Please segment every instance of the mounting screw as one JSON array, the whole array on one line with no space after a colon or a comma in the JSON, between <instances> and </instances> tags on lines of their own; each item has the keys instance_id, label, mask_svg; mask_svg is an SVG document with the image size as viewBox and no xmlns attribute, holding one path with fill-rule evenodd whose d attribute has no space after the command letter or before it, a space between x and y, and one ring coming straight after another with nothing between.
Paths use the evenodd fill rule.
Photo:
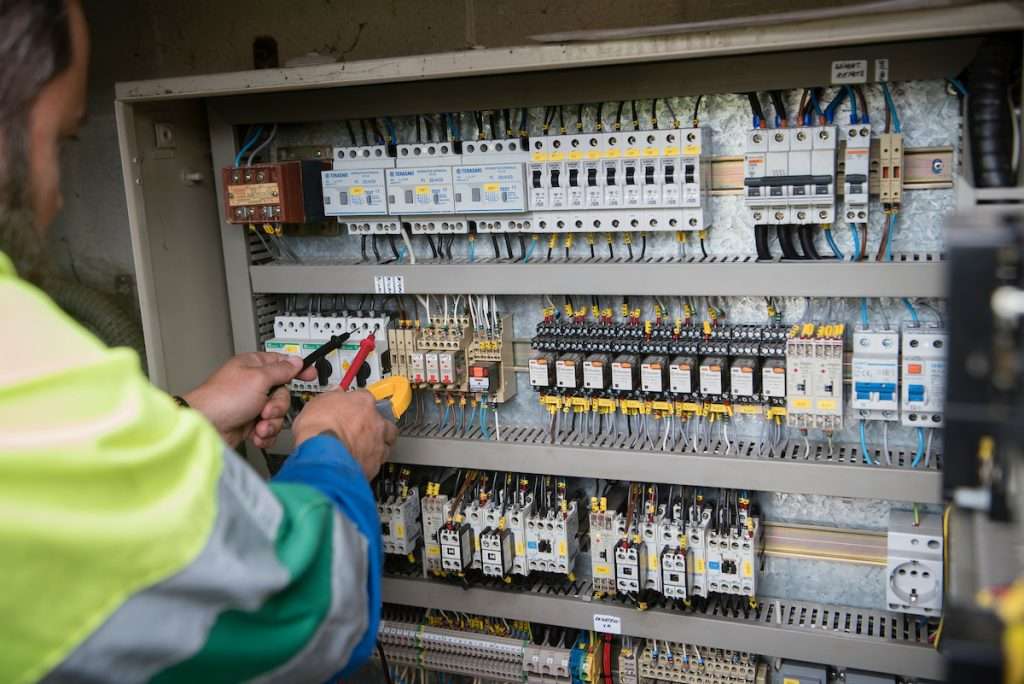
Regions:
<instances>
[{"instance_id":1,"label":"mounting screw","mask_svg":"<svg viewBox=\"0 0 1024 684\"><path fill-rule=\"evenodd\" d=\"M937 158L932 160L931 168L933 174L939 175L943 173L944 167L944 163L941 159Z\"/></svg>"}]
</instances>

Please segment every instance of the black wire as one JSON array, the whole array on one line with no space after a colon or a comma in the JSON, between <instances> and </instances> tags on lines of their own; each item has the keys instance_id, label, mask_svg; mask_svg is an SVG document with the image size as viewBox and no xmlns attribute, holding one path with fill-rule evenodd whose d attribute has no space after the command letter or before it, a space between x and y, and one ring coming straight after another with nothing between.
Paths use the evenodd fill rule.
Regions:
<instances>
[{"instance_id":1,"label":"black wire","mask_svg":"<svg viewBox=\"0 0 1024 684\"><path fill-rule=\"evenodd\" d=\"M454 260L453 248L455 240L456 239L454 234L449 236L448 243L448 249L447 247L448 255L448 260Z\"/></svg>"},{"instance_id":2,"label":"black wire","mask_svg":"<svg viewBox=\"0 0 1024 684\"><path fill-rule=\"evenodd\" d=\"M481 113L477 111L473 111L476 126L477 138L482 140L484 136L484 126L483 117Z\"/></svg>"},{"instance_id":3,"label":"black wire","mask_svg":"<svg viewBox=\"0 0 1024 684\"><path fill-rule=\"evenodd\" d=\"M617 110L615 122L615 130L620 130L621 126L622 112L625 105L625 101L620 101Z\"/></svg>"},{"instance_id":4,"label":"black wire","mask_svg":"<svg viewBox=\"0 0 1024 684\"><path fill-rule=\"evenodd\" d=\"M758 261L764 261L771 260L771 254L768 241L768 227L764 225L754 225L755 241Z\"/></svg>"},{"instance_id":5,"label":"black wire","mask_svg":"<svg viewBox=\"0 0 1024 684\"><path fill-rule=\"evenodd\" d=\"M366 122L364 119L360 119L361 128L362 132L363 144L368 146L370 144L367 129Z\"/></svg>"},{"instance_id":6,"label":"black wire","mask_svg":"<svg viewBox=\"0 0 1024 684\"><path fill-rule=\"evenodd\" d=\"M631 241L630 243L628 241L627 245L629 256L629 260L632 261L635 259Z\"/></svg>"},{"instance_id":7,"label":"black wire","mask_svg":"<svg viewBox=\"0 0 1024 684\"><path fill-rule=\"evenodd\" d=\"M707 254L705 243L703 238L700 238L700 247L704 258L708 258L708 252Z\"/></svg>"},{"instance_id":8,"label":"black wire","mask_svg":"<svg viewBox=\"0 0 1024 684\"><path fill-rule=\"evenodd\" d=\"M364 234L361 238L361 249L362 261L364 262L368 260L367 251L367 236Z\"/></svg>"},{"instance_id":9,"label":"black wire","mask_svg":"<svg viewBox=\"0 0 1024 684\"><path fill-rule=\"evenodd\" d=\"M639 126L638 116L637 113L636 100L631 100L632 124L632 130L638 130Z\"/></svg>"},{"instance_id":10,"label":"black wire","mask_svg":"<svg viewBox=\"0 0 1024 684\"><path fill-rule=\"evenodd\" d=\"M504 134L504 138L511 138L511 115L509 109L503 109Z\"/></svg>"},{"instance_id":11,"label":"black wire","mask_svg":"<svg viewBox=\"0 0 1024 684\"><path fill-rule=\"evenodd\" d=\"M528 124L528 108L523 107L521 111L520 126L521 134L525 136L528 134L527 128Z\"/></svg>"},{"instance_id":12,"label":"black wire","mask_svg":"<svg viewBox=\"0 0 1024 684\"><path fill-rule=\"evenodd\" d=\"M552 255L552 249L553 248L549 247L547 253L546 261L551 261Z\"/></svg>"},{"instance_id":13,"label":"black wire","mask_svg":"<svg viewBox=\"0 0 1024 684\"><path fill-rule=\"evenodd\" d=\"M381 665L383 670L386 684L393 684L392 678L387 661L384 650L379 640L378 640L376 645L377 647L377 651L381 661Z\"/></svg>"},{"instance_id":14,"label":"black wire","mask_svg":"<svg viewBox=\"0 0 1024 684\"><path fill-rule=\"evenodd\" d=\"M769 95L775 110L776 115L782 122L786 122L788 119L781 91L775 90L769 91Z\"/></svg>"},{"instance_id":15,"label":"black wire","mask_svg":"<svg viewBox=\"0 0 1024 684\"><path fill-rule=\"evenodd\" d=\"M595 259L596 257L595 250L595 246L593 242L591 242L589 246L590 247L590 251L591 259Z\"/></svg>"},{"instance_id":16,"label":"black wire","mask_svg":"<svg viewBox=\"0 0 1024 684\"><path fill-rule=\"evenodd\" d=\"M756 93L752 92L748 92L747 95L750 105L752 114L758 117L761 121L765 120L764 114Z\"/></svg>"},{"instance_id":17,"label":"black wire","mask_svg":"<svg viewBox=\"0 0 1024 684\"><path fill-rule=\"evenodd\" d=\"M792 241L792 235L786 231L786 226L782 225L776 225L776 232L779 244L783 254L783 258L788 259L801 259L800 255L798 254Z\"/></svg>"},{"instance_id":18,"label":"black wire","mask_svg":"<svg viewBox=\"0 0 1024 684\"><path fill-rule=\"evenodd\" d=\"M490 236L494 253L495 260L500 260L501 256L500 250L496 234L492 233L491 232Z\"/></svg>"},{"instance_id":19,"label":"black wire","mask_svg":"<svg viewBox=\"0 0 1024 684\"><path fill-rule=\"evenodd\" d=\"M658 123L657 108L658 98L654 98L652 101L651 112L652 128L657 131L658 128Z\"/></svg>"},{"instance_id":20,"label":"black wire","mask_svg":"<svg viewBox=\"0 0 1024 684\"><path fill-rule=\"evenodd\" d=\"M647 246L647 236L642 234L642 246L641 250L640 259L642 262L645 258Z\"/></svg>"},{"instance_id":21,"label":"black wire","mask_svg":"<svg viewBox=\"0 0 1024 684\"><path fill-rule=\"evenodd\" d=\"M694 107L692 121L697 123L698 119L698 115L699 109L703 98L702 94L698 96Z\"/></svg>"},{"instance_id":22,"label":"black wire","mask_svg":"<svg viewBox=\"0 0 1024 684\"><path fill-rule=\"evenodd\" d=\"M564 120L564 109L562 105L558 105L559 131L561 134L565 134L566 130Z\"/></svg>"},{"instance_id":23,"label":"black wire","mask_svg":"<svg viewBox=\"0 0 1024 684\"><path fill-rule=\"evenodd\" d=\"M504 233L504 240L509 261L515 261L515 258L513 252L511 237L509 233Z\"/></svg>"},{"instance_id":24,"label":"black wire","mask_svg":"<svg viewBox=\"0 0 1024 684\"><path fill-rule=\"evenodd\" d=\"M400 256L396 246L395 237L394 235L388 235L388 243L391 251L396 262L400 260Z\"/></svg>"},{"instance_id":25,"label":"black wire","mask_svg":"<svg viewBox=\"0 0 1024 684\"><path fill-rule=\"evenodd\" d=\"M603 130L604 126L603 118L604 102L600 102L597 107L596 120L596 131L600 132Z\"/></svg>"},{"instance_id":26,"label":"black wire","mask_svg":"<svg viewBox=\"0 0 1024 684\"><path fill-rule=\"evenodd\" d=\"M358 141L355 134L352 124L350 120L345 121L349 137L353 146L358 146Z\"/></svg>"},{"instance_id":27,"label":"black wire","mask_svg":"<svg viewBox=\"0 0 1024 684\"><path fill-rule=\"evenodd\" d=\"M438 251L432 236L433 235L427 234L426 237L432 253L432 258L437 259L439 255L438 256Z\"/></svg>"},{"instance_id":28,"label":"black wire","mask_svg":"<svg viewBox=\"0 0 1024 684\"><path fill-rule=\"evenodd\" d=\"M800 225L798 232L800 242L805 258L818 260L822 258L817 251L814 242L813 226L809 225Z\"/></svg>"},{"instance_id":29,"label":"black wire","mask_svg":"<svg viewBox=\"0 0 1024 684\"><path fill-rule=\"evenodd\" d=\"M386 142L386 138L382 135L376 118L371 118L371 126L375 137L375 141L382 141Z\"/></svg>"},{"instance_id":30,"label":"black wire","mask_svg":"<svg viewBox=\"0 0 1024 684\"><path fill-rule=\"evenodd\" d=\"M381 263L381 258L378 245L377 235L375 234L371 236L371 244L375 259L377 263Z\"/></svg>"},{"instance_id":31,"label":"black wire","mask_svg":"<svg viewBox=\"0 0 1024 684\"><path fill-rule=\"evenodd\" d=\"M609 256L609 259L614 259L614 253L613 246L612 242L609 241L607 244Z\"/></svg>"},{"instance_id":32,"label":"black wire","mask_svg":"<svg viewBox=\"0 0 1024 684\"><path fill-rule=\"evenodd\" d=\"M497 130L497 113L495 110L491 110L489 118L490 128L490 135L491 139L498 139Z\"/></svg>"},{"instance_id":33,"label":"black wire","mask_svg":"<svg viewBox=\"0 0 1024 684\"><path fill-rule=\"evenodd\" d=\"M433 131L433 126L430 120L430 116L428 115L423 116L423 120L427 142L431 142L434 138Z\"/></svg>"},{"instance_id":34,"label":"black wire","mask_svg":"<svg viewBox=\"0 0 1024 684\"><path fill-rule=\"evenodd\" d=\"M526 243L524 235L520 234L518 237L521 253L521 257L524 262L526 261L526 256L527 250Z\"/></svg>"},{"instance_id":35,"label":"black wire","mask_svg":"<svg viewBox=\"0 0 1024 684\"><path fill-rule=\"evenodd\" d=\"M422 133L421 118L420 114L415 116L416 130L416 143L422 143Z\"/></svg>"}]
</instances>

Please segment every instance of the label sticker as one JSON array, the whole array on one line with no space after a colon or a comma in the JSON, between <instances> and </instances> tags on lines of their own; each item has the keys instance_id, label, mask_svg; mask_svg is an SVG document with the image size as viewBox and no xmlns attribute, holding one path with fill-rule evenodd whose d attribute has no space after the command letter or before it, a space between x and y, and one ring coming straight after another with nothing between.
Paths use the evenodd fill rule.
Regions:
<instances>
[{"instance_id":1,"label":"label sticker","mask_svg":"<svg viewBox=\"0 0 1024 684\"><path fill-rule=\"evenodd\" d=\"M880 58L875 60L875 81L880 82L889 82L889 60L886 58Z\"/></svg>"},{"instance_id":2,"label":"label sticker","mask_svg":"<svg viewBox=\"0 0 1024 684\"><path fill-rule=\"evenodd\" d=\"M260 183L259 184L233 185L228 185L228 203L230 207L240 206L274 204L280 204L278 183Z\"/></svg>"},{"instance_id":3,"label":"label sticker","mask_svg":"<svg viewBox=\"0 0 1024 684\"><path fill-rule=\"evenodd\" d=\"M400 275L392 275L388 276L382 275L374 276L374 286L376 294L405 294L404 276Z\"/></svg>"},{"instance_id":4,"label":"label sticker","mask_svg":"<svg viewBox=\"0 0 1024 684\"><path fill-rule=\"evenodd\" d=\"M853 84L866 83L868 79L868 60L840 60L831 62L831 84Z\"/></svg>"},{"instance_id":5,"label":"label sticker","mask_svg":"<svg viewBox=\"0 0 1024 684\"><path fill-rule=\"evenodd\" d=\"M593 630L596 632L617 635L622 634L622 625L620 617L603 614L593 614Z\"/></svg>"}]
</instances>

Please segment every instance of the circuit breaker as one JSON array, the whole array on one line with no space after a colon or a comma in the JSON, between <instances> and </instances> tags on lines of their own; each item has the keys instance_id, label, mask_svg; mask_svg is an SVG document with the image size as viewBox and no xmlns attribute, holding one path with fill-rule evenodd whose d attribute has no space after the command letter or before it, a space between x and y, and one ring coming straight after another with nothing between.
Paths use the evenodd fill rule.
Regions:
<instances>
[{"instance_id":1,"label":"circuit breaker","mask_svg":"<svg viewBox=\"0 0 1024 684\"><path fill-rule=\"evenodd\" d=\"M902 336L902 359L901 418L902 424L909 427L936 428L943 426L943 409L948 333L940 329L905 327Z\"/></svg>"},{"instance_id":2,"label":"circuit breaker","mask_svg":"<svg viewBox=\"0 0 1024 684\"><path fill-rule=\"evenodd\" d=\"M852 224L868 224L870 160L871 140L871 130L869 124L856 124L842 127L841 131L845 143L844 166L844 214L846 222Z\"/></svg>"},{"instance_id":3,"label":"circuit breaker","mask_svg":"<svg viewBox=\"0 0 1024 684\"><path fill-rule=\"evenodd\" d=\"M388 155L387 147L383 145L357 147L338 147L333 150L333 169L322 172L324 215L346 219L345 226L349 234L399 234L401 223L389 215L385 170L395 168L395 159Z\"/></svg>"},{"instance_id":4,"label":"circuit breaker","mask_svg":"<svg viewBox=\"0 0 1024 684\"><path fill-rule=\"evenodd\" d=\"M843 424L843 361L844 345L843 341L844 325L794 325L786 344L787 423L795 427L806 429L813 428L832 431L841 428Z\"/></svg>"},{"instance_id":5,"label":"circuit breaker","mask_svg":"<svg viewBox=\"0 0 1024 684\"><path fill-rule=\"evenodd\" d=\"M754 129L747 133L744 160L745 201L753 222L758 225L815 224L833 223L835 216L835 198L837 131L835 125L786 129Z\"/></svg>"},{"instance_id":6,"label":"circuit breaker","mask_svg":"<svg viewBox=\"0 0 1024 684\"><path fill-rule=\"evenodd\" d=\"M378 381L391 372L388 332L391 324L390 317L370 314L366 316L350 316L346 318L347 330L351 335L338 352L338 362L342 376L348 371L358 352L362 342L372 335L375 347L365 358L364 367L357 372L353 387L363 388Z\"/></svg>"},{"instance_id":7,"label":"circuit breaker","mask_svg":"<svg viewBox=\"0 0 1024 684\"><path fill-rule=\"evenodd\" d=\"M852 366L852 382L851 405L861 419L895 421L899 416L899 399L898 388L900 368L899 357L899 332L886 330L879 331L858 330L853 333Z\"/></svg>"}]
</instances>

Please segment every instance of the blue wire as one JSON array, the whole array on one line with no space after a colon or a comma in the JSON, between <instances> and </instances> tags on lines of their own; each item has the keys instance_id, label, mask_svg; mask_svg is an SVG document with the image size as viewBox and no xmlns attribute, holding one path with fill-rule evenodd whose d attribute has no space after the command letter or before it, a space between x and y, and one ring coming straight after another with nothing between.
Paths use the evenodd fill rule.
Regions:
<instances>
[{"instance_id":1,"label":"blue wire","mask_svg":"<svg viewBox=\"0 0 1024 684\"><path fill-rule=\"evenodd\" d=\"M825 109L825 116L827 124L832 124L834 121L835 112L845 99L847 95L846 89L842 89Z\"/></svg>"},{"instance_id":2,"label":"blue wire","mask_svg":"<svg viewBox=\"0 0 1024 684\"><path fill-rule=\"evenodd\" d=\"M851 256L851 260L856 260L860 254L861 250L861 246L859 232L855 223L849 223L853 242L853 253Z\"/></svg>"},{"instance_id":3,"label":"blue wire","mask_svg":"<svg viewBox=\"0 0 1024 684\"><path fill-rule=\"evenodd\" d=\"M870 328L868 305L866 296L865 298L861 298L860 307L860 316L863 327L866 329Z\"/></svg>"},{"instance_id":4,"label":"blue wire","mask_svg":"<svg viewBox=\"0 0 1024 684\"><path fill-rule=\"evenodd\" d=\"M524 262L528 262L532 254L537 243L537 240L531 240L530 244L524 257Z\"/></svg>"},{"instance_id":5,"label":"blue wire","mask_svg":"<svg viewBox=\"0 0 1024 684\"><path fill-rule=\"evenodd\" d=\"M895 212L890 215L887 228L887 233L888 237L886 247L886 261L893 261L892 247L896 221L896 214Z\"/></svg>"},{"instance_id":6,"label":"blue wire","mask_svg":"<svg viewBox=\"0 0 1024 684\"><path fill-rule=\"evenodd\" d=\"M830 229L824 231L827 242L837 260L841 261L845 258L834 238L832 234L832 230Z\"/></svg>"},{"instance_id":7,"label":"blue wire","mask_svg":"<svg viewBox=\"0 0 1024 684\"><path fill-rule=\"evenodd\" d=\"M882 82L882 88L885 99L891 113L893 127L893 131L896 133L901 133L901 122L897 111L896 106L887 83Z\"/></svg>"},{"instance_id":8,"label":"blue wire","mask_svg":"<svg viewBox=\"0 0 1024 684\"><path fill-rule=\"evenodd\" d=\"M478 405L480 406L479 413L479 423L480 427L485 439L490 440L491 436L488 428L486 424L485 409L484 403L482 402Z\"/></svg>"},{"instance_id":9,"label":"blue wire","mask_svg":"<svg viewBox=\"0 0 1024 684\"><path fill-rule=\"evenodd\" d=\"M908 311L911 317L912 323L916 326L920 323L918 314L908 297L903 297L901 301L904 305Z\"/></svg>"},{"instance_id":10,"label":"blue wire","mask_svg":"<svg viewBox=\"0 0 1024 684\"><path fill-rule=\"evenodd\" d=\"M256 127L252 134L248 138L236 155L234 161L234 166L238 167L241 163L241 160L244 155L255 143L263 129L262 125Z\"/></svg>"},{"instance_id":11,"label":"blue wire","mask_svg":"<svg viewBox=\"0 0 1024 684\"><path fill-rule=\"evenodd\" d=\"M917 449L911 465L914 469L918 466L923 457L925 449L925 436L923 428L917 427Z\"/></svg>"},{"instance_id":12,"label":"blue wire","mask_svg":"<svg viewBox=\"0 0 1024 684\"><path fill-rule=\"evenodd\" d=\"M948 81L954 88L962 97L968 97L968 92L964 84L959 80L955 78L948 79Z\"/></svg>"},{"instance_id":13,"label":"blue wire","mask_svg":"<svg viewBox=\"0 0 1024 684\"><path fill-rule=\"evenodd\" d=\"M820 104L818 100L814 89L812 87L810 97L812 105L815 112L819 117L823 117L824 114L820 107Z\"/></svg>"},{"instance_id":14,"label":"blue wire","mask_svg":"<svg viewBox=\"0 0 1024 684\"><path fill-rule=\"evenodd\" d=\"M859 120L857 105L857 98L853 91L851 86L848 85L844 88L850 100L850 105L851 109L850 116L850 124L857 124Z\"/></svg>"},{"instance_id":15,"label":"blue wire","mask_svg":"<svg viewBox=\"0 0 1024 684\"><path fill-rule=\"evenodd\" d=\"M753 128L756 129L760 128L760 119L757 115L753 115Z\"/></svg>"},{"instance_id":16,"label":"blue wire","mask_svg":"<svg viewBox=\"0 0 1024 684\"><path fill-rule=\"evenodd\" d=\"M469 241L468 250L469 261L474 263L475 259L475 240Z\"/></svg>"},{"instance_id":17,"label":"blue wire","mask_svg":"<svg viewBox=\"0 0 1024 684\"><path fill-rule=\"evenodd\" d=\"M866 429L864 420L859 420L859 434L862 458L866 464L870 465L875 464L869 453L866 441Z\"/></svg>"},{"instance_id":18,"label":"blue wire","mask_svg":"<svg viewBox=\"0 0 1024 684\"><path fill-rule=\"evenodd\" d=\"M449 118L449 123L452 134L454 140L460 140L461 133L458 128L456 118L453 113Z\"/></svg>"},{"instance_id":19,"label":"blue wire","mask_svg":"<svg viewBox=\"0 0 1024 684\"><path fill-rule=\"evenodd\" d=\"M443 415L442 424L447 424L449 415L449 412L452 406L448 405L445 410Z\"/></svg>"}]
</instances>

